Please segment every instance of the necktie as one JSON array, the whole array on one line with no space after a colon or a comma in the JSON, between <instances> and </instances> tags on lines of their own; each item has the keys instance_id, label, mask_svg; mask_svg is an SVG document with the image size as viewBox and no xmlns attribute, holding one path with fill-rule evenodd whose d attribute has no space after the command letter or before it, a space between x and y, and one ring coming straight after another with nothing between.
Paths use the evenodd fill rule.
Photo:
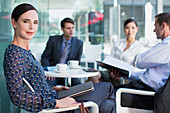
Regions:
<instances>
[{"instance_id":1,"label":"necktie","mask_svg":"<svg viewBox=\"0 0 170 113\"><path fill-rule=\"evenodd\" d=\"M65 63L67 56L67 50L68 42L65 42L65 46L62 54L60 59L60 63Z\"/></svg>"}]
</instances>

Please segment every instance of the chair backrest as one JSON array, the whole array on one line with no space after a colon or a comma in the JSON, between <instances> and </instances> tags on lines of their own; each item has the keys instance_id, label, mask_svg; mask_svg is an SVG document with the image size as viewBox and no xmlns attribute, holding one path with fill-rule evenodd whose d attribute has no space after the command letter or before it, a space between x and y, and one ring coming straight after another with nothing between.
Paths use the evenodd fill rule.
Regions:
<instances>
[{"instance_id":1,"label":"chair backrest","mask_svg":"<svg viewBox=\"0 0 170 113\"><path fill-rule=\"evenodd\" d=\"M96 59L101 59L102 47L102 45L100 44L96 45L85 45L84 50L84 52L83 52L85 56L85 59L91 61L96 61Z\"/></svg>"},{"instance_id":2,"label":"chair backrest","mask_svg":"<svg viewBox=\"0 0 170 113\"><path fill-rule=\"evenodd\" d=\"M119 88L116 92L116 113L153 113L153 110L139 109L140 108L126 107L121 105L121 101L123 101L122 99L122 95L121 97L122 93L136 94L134 95L138 94L136 95L141 95L146 96L144 95L150 96L154 96L154 93L156 92L149 91L139 90L127 88ZM162 113L164 112L159 112Z\"/></svg>"},{"instance_id":3,"label":"chair backrest","mask_svg":"<svg viewBox=\"0 0 170 113\"><path fill-rule=\"evenodd\" d=\"M41 56L45 48L45 45L47 45L43 43L39 43L37 44L32 44L30 45L30 49L32 53L38 62L41 64L41 61L40 63L41 59Z\"/></svg>"}]
</instances>

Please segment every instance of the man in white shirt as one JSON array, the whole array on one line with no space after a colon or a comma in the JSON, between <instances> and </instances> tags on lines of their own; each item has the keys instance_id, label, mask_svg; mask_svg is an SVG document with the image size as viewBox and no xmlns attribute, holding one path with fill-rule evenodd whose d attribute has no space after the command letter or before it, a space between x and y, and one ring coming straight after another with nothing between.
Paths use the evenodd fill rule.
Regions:
<instances>
[{"instance_id":1,"label":"man in white shirt","mask_svg":"<svg viewBox=\"0 0 170 113\"><path fill-rule=\"evenodd\" d=\"M147 51L139 55L136 65L138 68L142 69L146 69L146 71L142 74L137 73L133 73L130 78L133 80L128 84L121 87L126 87L130 88L139 89L143 90L156 91L163 86L166 82L170 74L170 13L162 13L155 16L155 27L154 32L156 32L157 38L162 40L162 42L151 48ZM123 96L123 105L126 106L133 106L137 108L152 109L153 109L153 97L128 95L128 94Z\"/></svg>"},{"instance_id":2,"label":"man in white shirt","mask_svg":"<svg viewBox=\"0 0 170 113\"><path fill-rule=\"evenodd\" d=\"M137 61L137 67L141 69L146 69L146 71L141 75L139 75L139 78L142 82L146 84L152 88L156 91L165 84L170 74L170 13L163 13L156 16L155 17L155 27L154 32L156 32L157 38L162 40L162 42L153 47L144 53L140 55ZM135 73L131 77L136 76Z\"/></svg>"}]
</instances>

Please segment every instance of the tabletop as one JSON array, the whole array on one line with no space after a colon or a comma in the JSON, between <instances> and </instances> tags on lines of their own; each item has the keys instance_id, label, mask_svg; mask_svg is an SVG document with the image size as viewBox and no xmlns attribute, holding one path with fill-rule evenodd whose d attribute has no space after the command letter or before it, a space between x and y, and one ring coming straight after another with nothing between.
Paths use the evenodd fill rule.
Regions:
<instances>
[{"instance_id":1,"label":"tabletop","mask_svg":"<svg viewBox=\"0 0 170 113\"><path fill-rule=\"evenodd\" d=\"M65 86L68 86L68 83L71 87L71 78L77 78L90 77L95 76L99 74L99 72L88 72L84 71L81 67L77 69L69 69L69 67L66 71L62 72L58 72L57 69L57 67L55 66L49 66L51 67L47 67L48 71L45 71L45 76L51 77L64 78L65 78Z\"/></svg>"},{"instance_id":2,"label":"tabletop","mask_svg":"<svg viewBox=\"0 0 170 113\"><path fill-rule=\"evenodd\" d=\"M45 71L45 76L53 77L64 78L75 78L90 77L95 76L99 74L99 72L85 72L81 67L77 69L71 69L67 68L69 69L63 72L59 72L57 71L57 67L53 66L54 67L48 67L48 70L50 71Z\"/></svg>"}]
</instances>

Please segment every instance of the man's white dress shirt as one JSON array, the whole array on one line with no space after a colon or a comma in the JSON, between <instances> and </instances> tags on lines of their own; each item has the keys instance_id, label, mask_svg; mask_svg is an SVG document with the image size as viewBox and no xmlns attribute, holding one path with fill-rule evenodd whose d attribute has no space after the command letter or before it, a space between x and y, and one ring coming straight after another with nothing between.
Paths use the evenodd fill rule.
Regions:
<instances>
[{"instance_id":1,"label":"man's white dress shirt","mask_svg":"<svg viewBox=\"0 0 170 113\"><path fill-rule=\"evenodd\" d=\"M165 84L170 74L170 36L167 36L162 42L151 48L147 51L143 53L138 57L137 62L136 64L137 68L143 69L147 69L146 70L143 74L135 73L132 74L131 77L138 76L141 81L151 87L156 91Z\"/></svg>"}]
</instances>

